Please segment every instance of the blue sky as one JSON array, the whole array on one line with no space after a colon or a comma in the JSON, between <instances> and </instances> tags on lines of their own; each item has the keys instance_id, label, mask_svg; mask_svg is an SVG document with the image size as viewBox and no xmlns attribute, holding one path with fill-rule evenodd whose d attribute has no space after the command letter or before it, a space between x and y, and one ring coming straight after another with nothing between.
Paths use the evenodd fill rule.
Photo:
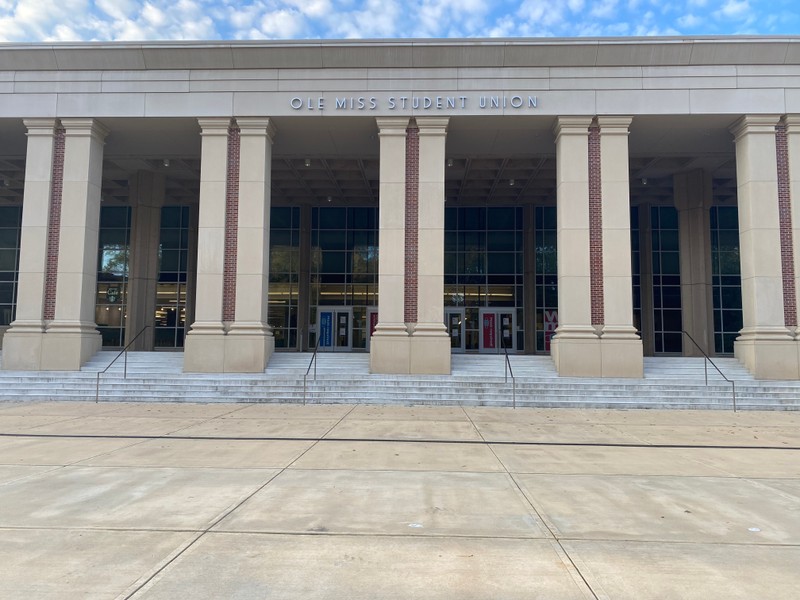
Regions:
<instances>
[{"instance_id":1,"label":"blue sky","mask_svg":"<svg viewBox=\"0 0 800 600\"><path fill-rule=\"evenodd\" d=\"M794 0L337 0L0 0L0 42L14 42L139 40L298 39L473 37L546 37L755 34L800 34L800 4Z\"/></svg>"}]
</instances>

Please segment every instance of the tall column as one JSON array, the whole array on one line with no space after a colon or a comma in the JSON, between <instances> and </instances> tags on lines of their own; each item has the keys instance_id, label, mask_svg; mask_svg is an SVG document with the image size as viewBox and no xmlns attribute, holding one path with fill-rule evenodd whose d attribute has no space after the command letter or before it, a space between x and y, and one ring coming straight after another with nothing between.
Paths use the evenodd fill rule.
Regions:
<instances>
[{"instance_id":1,"label":"tall column","mask_svg":"<svg viewBox=\"0 0 800 600\"><path fill-rule=\"evenodd\" d=\"M275 132L274 126L268 118L237 118L240 140L240 157L236 262L236 294L235 317L228 330L225 354L225 372L263 372L274 350L274 337L267 318L268 299L270 210L272 143Z\"/></svg>"},{"instance_id":2,"label":"tall column","mask_svg":"<svg viewBox=\"0 0 800 600\"><path fill-rule=\"evenodd\" d=\"M405 252L406 132L409 122L409 118L376 118L380 140L379 225L379 306L378 323L370 343L370 368L373 373L410 373L409 340L404 315L405 275Z\"/></svg>"},{"instance_id":3,"label":"tall column","mask_svg":"<svg viewBox=\"0 0 800 600\"><path fill-rule=\"evenodd\" d=\"M100 349L102 341L94 319L97 271L97 258L104 140L109 131L94 119L62 119L65 139L59 234L56 257L48 256L49 269L56 268L55 311L50 316L46 300L45 309L46 331L42 348L42 368L54 370L76 370Z\"/></svg>"},{"instance_id":4,"label":"tall column","mask_svg":"<svg viewBox=\"0 0 800 600\"><path fill-rule=\"evenodd\" d=\"M129 181L130 199L133 214L131 234L131 246L130 273L127 298L126 344L146 326L150 327L135 340L132 350L152 350L154 342L153 317L155 313L157 280L159 274L158 253L160 241L160 218L165 189L165 178L163 174L139 170Z\"/></svg>"},{"instance_id":5,"label":"tall column","mask_svg":"<svg viewBox=\"0 0 800 600\"><path fill-rule=\"evenodd\" d=\"M184 370L188 372L219 372L223 370L224 359L223 292L223 277L225 261L226 203L228 177L228 141L231 122L228 118L199 119L202 139L198 226L197 264L195 303L195 320L185 339Z\"/></svg>"},{"instance_id":6,"label":"tall column","mask_svg":"<svg viewBox=\"0 0 800 600\"><path fill-rule=\"evenodd\" d=\"M585 117L560 117L556 123L559 299L559 325L551 345L551 354L560 375L604 377L641 377L643 372L642 345L632 321L632 295L628 148L627 135L631 119L627 117L601 117L594 121Z\"/></svg>"},{"instance_id":7,"label":"tall column","mask_svg":"<svg viewBox=\"0 0 800 600\"><path fill-rule=\"evenodd\" d=\"M800 373L797 345L794 339L797 317L794 271L791 242L792 237L790 205L779 199L779 172L776 130L779 116L759 115L746 115L730 129L735 136L742 281L743 327L735 343L735 355L758 378L797 379Z\"/></svg>"},{"instance_id":8,"label":"tall column","mask_svg":"<svg viewBox=\"0 0 800 600\"><path fill-rule=\"evenodd\" d=\"M16 318L4 336L3 369L16 370L37 370L41 368L41 353L45 325L44 318L45 285L47 269L49 218L50 212L56 150L56 146L60 144L58 166L59 177L63 169L63 131L58 132L56 120L26 120L28 142L27 148L19 265Z\"/></svg>"},{"instance_id":9,"label":"tall column","mask_svg":"<svg viewBox=\"0 0 800 600\"><path fill-rule=\"evenodd\" d=\"M681 300L683 329L699 344L703 351L710 355L714 352L713 327L713 310L711 281L712 277L711 260L710 211L712 203L712 179L710 174L700 169L686 173L677 174L673 177L674 189L674 201L678 212L681 285ZM683 350L684 356L702 356L702 352L689 340L684 340Z\"/></svg>"},{"instance_id":10,"label":"tall column","mask_svg":"<svg viewBox=\"0 0 800 600\"><path fill-rule=\"evenodd\" d=\"M589 165L589 127L593 120L588 117L559 117L555 127L557 174L557 231L558 307L559 317L556 332L551 341L551 356L560 375L596 375L602 372L599 338L592 321L590 262Z\"/></svg>"},{"instance_id":11,"label":"tall column","mask_svg":"<svg viewBox=\"0 0 800 600\"><path fill-rule=\"evenodd\" d=\"M417 238L417 321L412 332L410 354L410 372L416 374L449 374L451 365L450 339L444 323L444 261L445 147L448 118L431 118L417 118L419 133L419 149L418 166L419 174Z\"/></svg>"},{"instance_id":12,"label":"tall column","mask_svg":"<svg viewBox=\"0 0 800 600\"><path fill-rule=\"evenodd\" d=\"M601 331L602 373L603 377L643 377L643 352L642 343L633 324L631 244L630 219L628 135L632 117L597 117L600 137L600 169L602 229L603 297L603 325Z\"/></svg>"}]
</instances>

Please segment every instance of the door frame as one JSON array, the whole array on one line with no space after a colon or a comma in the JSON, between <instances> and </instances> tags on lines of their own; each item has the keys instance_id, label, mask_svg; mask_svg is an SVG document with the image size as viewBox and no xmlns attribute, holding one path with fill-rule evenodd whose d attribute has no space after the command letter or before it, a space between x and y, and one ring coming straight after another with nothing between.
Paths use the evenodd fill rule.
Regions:
<instances>
[{"instance_id":1,"label":"door frame","mask_svg":"<svg viewBox=\"0 0 800 600\"><path fill-rule=\"evenodd\" d=\"M512 307L502 308L479 308L479 353L493 353L500 354L503 350L502 339L502 335L505 325L502 321L502 315L510 315L511 319L510 328L510 339L511 343L505 347L510 352L516 352L516 308ZM484 316L488 314L493 314L495 320L494 333L496 344L494 349L484 347Z\"/></svg>"},{"instance_id":2,"label":"door frame","mask_svg":"<svg viewBox=\"0 0 800 600\"><path fill-rule=\"evenodd\" d=\"M316 323L317 335L318 341L322 333L322 313L332 313L332 318L331 345L323 345L320 340L318 347L318 352L352 352L353 315L353 307L349 306L318 306ZM348 344L344 346L338 345L340 322L340 315L347 315L347 328L346 332Z\"/></svg>"}]
</instances>

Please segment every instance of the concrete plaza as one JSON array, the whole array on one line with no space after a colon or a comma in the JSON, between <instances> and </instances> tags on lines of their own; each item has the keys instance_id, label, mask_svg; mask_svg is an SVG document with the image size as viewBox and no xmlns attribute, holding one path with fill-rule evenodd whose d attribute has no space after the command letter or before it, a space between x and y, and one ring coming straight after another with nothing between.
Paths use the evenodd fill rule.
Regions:
<instances>
[{"instance_id":1,"label":"concrete plaza","mask_svg":"<svg viewBox=\"0 0 800 600\"><path fill-rule=\"evenodd\" d=\"M0 403L0 598L21 599L357 599L703 599L796 599L800 589L800 412L629 411L327 405L68 403Z\"/></svg>"}]
</instances>

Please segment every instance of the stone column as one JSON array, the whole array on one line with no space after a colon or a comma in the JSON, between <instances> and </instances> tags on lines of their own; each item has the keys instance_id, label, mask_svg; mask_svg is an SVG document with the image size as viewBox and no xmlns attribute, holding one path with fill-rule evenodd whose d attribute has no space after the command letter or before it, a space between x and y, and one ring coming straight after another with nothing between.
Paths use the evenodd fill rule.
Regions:
<instances>
[{"instance_id":1,"label":"stone column","mask_svg":"<svg viewBox=\"0 0 800 600\"><path fill-rule=\"evenodd\" d=\"M409 118L376 118L380 141L379 223L379 310L378 323L370 344L370 368L373 373L408 373L410 369L409 341L404 314L405 272L405 242L406 132L409 122Z\"/></svg>"},{"instance_id":2,"label":"stone column","mask_svg":"<svg viewBox=\"0 0 800 600\"><path fill-rule=\"evenodd\" d=\"M559 320L556 332L551 341L551 355L559 374L567 376L598 376L602 371L598 332L592 324L590 277L589 186L589 160L588 129L592 122L590 117L559 117L555 127L557 172L557 234L558 302Z\"/></svg>"},{"instance_id":3,"label":"stone column","mask_svg":"<svg viewBox=\"0 0 800 600\"><path fill-rule=\"evenodd\" d=\"M130 263L130 272L127 297L126 344L146 326L150 326L134 343L131 350L149 351L153 349L154 339L154 331L153 327L156 301L156 290L159 273L158 253L160 241L160 221L165 189L165 178L163 174L139 170L129 181L130 199L133 214L131 234Z\"/></svg>"},{"instance_id":4,"label":"stone column","mask_svg":"<svg viewBox=\"0 0 800 600\"><path fill-rule=\"evenodd\" d=\"M551 344L551 354L560 375L599 377L641 377L643 373L642 345L632 320L632 293L628 148L629 117L601 117L595 120L585 117L560 117L556 123L559 314L559 324Z\"/></svg>"},{"instance_id":5,"label":"stone column","mask_svg":"<svg viewBox=\"0 0 800 600\"><path fill-rule=\"evenodd\" d=\"M44 318L45 287L47 267L49 219L56 149L57 121L51 120L24 120L28 135L21 235L16 318L3 338L3 369L16 370L37 370L41 368L41 353L45 325ZM63 161L63 146L58 160Z\"/></svg>"},{"instance_id":6,"label":"stone column","mask_svg":"<svg viewBox=\"0 0 800 600\"><path fill-rule=\"evenodd\" d=\"M597 122L600 132L600 168L602 213L603 313L603 325L601 331L602 377L643 377L643 350L641 340L633 323L631 247L630 218L628 136L631 117L598 117ZM590 154L590 161L595 159Z\"/></svg>"},{"instance_id":7,"label":"stone column","mask_svg":"<svg viewBox=\"0 0 800 600\"><path fill-rule=\"evenodd\" d=\"M417 118L419 133L419 166L417 260L417 319L411 339L410 362L410 372L416 374L450 374L451 358L450 339L444 323L444 261L445 147L448 118L430 118Z\"/></svg>"},{"instance_id":8,"label":"stone column","mask_svg":"<svg viewBox=\"0 0 800 600\"><path fill-rule=\"evenodd\" d=\"M268 299L270 210L272 143L275 132L274 126L268 118L238 118L237 122L240 138L238 221L236 228L237 247L236 254L236 294L235 319L229 327L225 347L225 372L263 372L274 350L274 337L267 318Z\"/></svg>"},{"instance_id":9,"label":"stone column","mask_svg":"<svg viewBox=\"0 0 800 600\"><path fill-rule=\"evenodd\" d=\"M62 119L65 136L62 193L56 276L55 307L52 319L47 324L42 349L42 368L52 370L77 370L100 349L102 341L94 320L97 273L97 259L104 141L109 131L94 119ZM46 303L44 319L48 320L48 308Z\"/></svg>"},{"instance_id":10,"label":"stone column","mask_svg":"<svg viewBox=\"0 0 800 600\"><path fill-rule=\"evenodd\" d=\"M710 225L710 210L712 203L712 179L709 173L699 170L673 176L674 192L674 200L679 219L679 236L682 316L683 328L709 356L714 353L713 322L711 246ZM702 352L689 340L684 337L683 352L685 356L703 356Z\"/></svg>"},{"instance_id":11,"label":"stone column","mask_svg":"<svg viewBox=\"0 0 800 600\"><path fill-rule=\"evenodd\" d=\"M797 346L794 337L797 318L794 294L794 281L784 277L784 268L793 267L781 243L787 232L791 232L791 225L779 209L776 127L779 116L759 115L746 115L730 129L735 136L742 281L743 328L735 343L735 355L757 378L794 379L800 377Z\"/></svg>"},{"instance_id":12,"label":"stone column","mask_svg":"<svg viewBox=\"0 0 800 600\"><path fill-rule=\"evenodd\" d=\"M222 318L223 302L223 277L225 253L226 197L228 176L228 134L231 122L228 118L199 119L202 139L200 195L199 202L196 287L194 311L195 319L185 341L184 370L188 372L222 372L224 363L224 330Z\"/></svg>"}]
</instances>

